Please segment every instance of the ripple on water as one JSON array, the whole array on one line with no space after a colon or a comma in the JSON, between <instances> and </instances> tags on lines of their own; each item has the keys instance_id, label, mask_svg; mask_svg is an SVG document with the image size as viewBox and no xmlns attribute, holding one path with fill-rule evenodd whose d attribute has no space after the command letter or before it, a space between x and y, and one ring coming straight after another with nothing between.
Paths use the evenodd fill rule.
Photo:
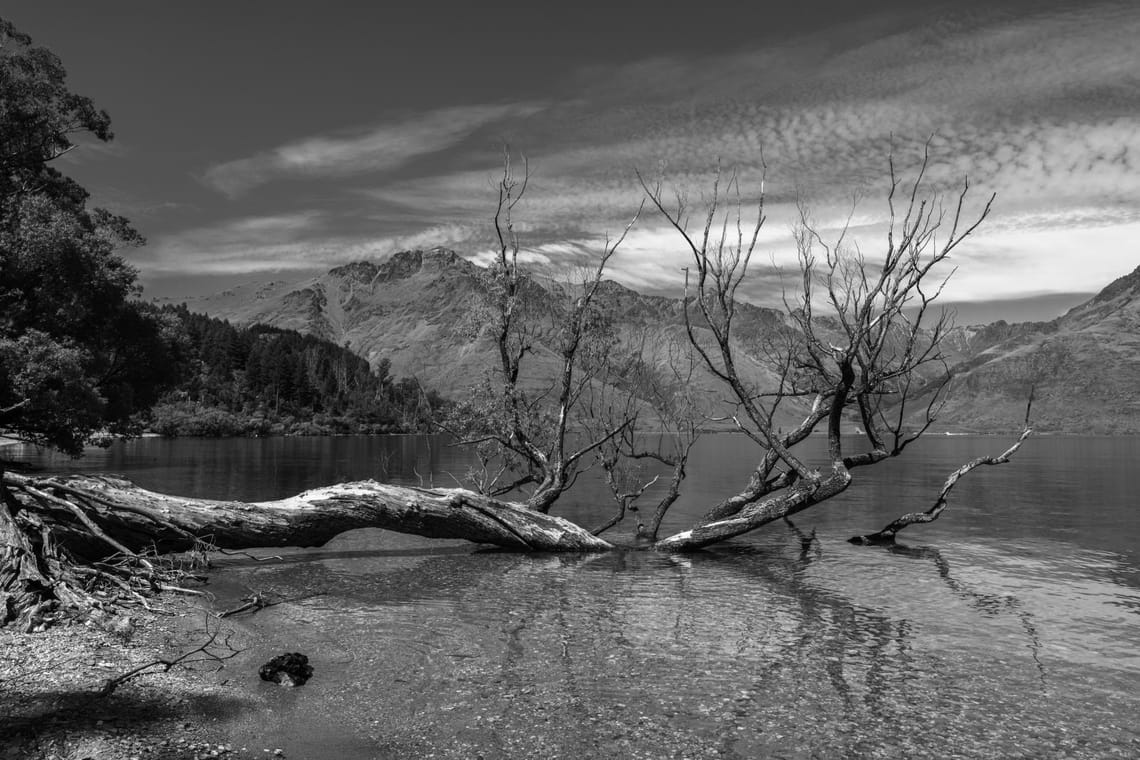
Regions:
<instances>
[{"instance_id":1,"label":"ripple on water","mask_svg":"<svg viewBox=\"0 0 1140 760\"><path fill-rule=\"evenodd\" d=\"M531 556L467 550L417 554L385 545L356 557L316 553L278 567L243 567L228 571L287 595L326 591L288 607L270 608L253 619L268 647L308 646L319 674L307 688L306 709L279 704L276 728L304 742L316 721L328 721L372 742L369 757L428 754L499 757L679 757L683 746L695 757L1099 757L1140 753L1140 736L1120 717L1140 709L1140 682L1134 660L1120 659L1127 630L1113 601L1131 592L1110 580L1111 557L1051 559L1049 551L1027 550L1026 556L980 545L868 549L825 538L807 547L781 534L752 545L737 545L686 557L633 552L583 556Z\"/></svg>"}]
</instances>

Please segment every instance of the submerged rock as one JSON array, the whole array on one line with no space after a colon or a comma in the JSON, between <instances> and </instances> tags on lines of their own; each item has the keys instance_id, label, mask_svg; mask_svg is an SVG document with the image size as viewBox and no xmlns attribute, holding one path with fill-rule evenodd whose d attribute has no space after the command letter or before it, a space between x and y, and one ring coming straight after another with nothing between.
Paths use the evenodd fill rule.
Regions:
<instances>
[{"instance_id":1,"label":"submerged rock","mask_svg":"<svg viewBox=\"0 0 1140 760\"><path fill-rule=\"evenodd\" d=\"M259 669L259 675L262 680L275 682L281 685L290 687L303 685L313 675L313 668L309 665L307 656L294 652L279 655L273 658Z\"/></svg>"}]
</instances>

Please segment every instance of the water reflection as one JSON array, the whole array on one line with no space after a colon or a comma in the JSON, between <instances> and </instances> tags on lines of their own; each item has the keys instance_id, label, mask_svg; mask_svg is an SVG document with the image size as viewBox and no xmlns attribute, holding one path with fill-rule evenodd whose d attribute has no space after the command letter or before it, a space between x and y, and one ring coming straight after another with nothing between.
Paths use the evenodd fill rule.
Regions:
<instances>
[{"instance_id":1,"label":"water reflection","mask_svg":"<svg viewBox=\"0 0 1140 760\"><path fill-rule=\"evenodd\" d=\"M915 560L930 561L937 569L939 575L946 585L956 594L965 599L976 609L987 615L1010 614L1018 618L1025 631L1033 660L1038 670L1042 687L1048 687L1046 669L1041 657L1042 646L1033 614L1025 609L1020 599L1010 594L996 594L979 591L954 576L949 562L937 548L926 546L912 546L896 542L891 542L881 546L888 552Z\"/></svg>"},{"instance_id":2,"label":"water reflection","mask_svg":"<svg viewBox=\"0 0 1140 760\"><path fill-rule=\"evenodd\" d=\"M738 757L1140 757L1140 739L1132 716L1140 712L1140 652L1135 645L1140 599L1140 518L1131 500L1126 465L1140 454L1136 441L1043 439L1025 447L1016 462L963 482L943 519L888 547L852 547L845 540L926 502L960 461L993 449L994 439L953 439L918 449L906 467L896 462L864 478L841 501L735 542L681 558L637 551L588 556L535 556L476 551L460 542L432 543L379 531L352 532L315 551L288 550L274 563L227 557L213 578L222 608L254 589L302 599L263 610L248 621L257 637L247 661L285 649L307 651L318 671L301 695L262 691L267 706L243 727L248 736L270 736L299 757ZM273 496L343 478L379 477L381 470L416 483L416 472L462 472L457 453L421 441L327 440L273 443L245 454L206 445L192 455L140 442L138 477L173 478L162 490L188 491L177 479ZM674 520L683 526L749 459L738 438L720 448L708 441ZM589 523L590 509L608 510L600 498L568 507Z\"/></svg>"},{"instance_id":3,"label":"water reflection","mask_svg":"<svg viewBox=\"0 0 1140 760\"><path fill-rule=\"evenodd\" d=\"M734 714L743 720L751 710L771 710L771 696L792 688L797 695L810 685L812 704L804 717L818 723L825 715L854 727L869 721L881 723L893 720L898 692L909 680L912 627L905 620L895 621L874 607L856 604L845 595L814 583L807 572L811 564L825 559L824 550L816 538L789 524L798 551L785 556L743 547L711 553L718 572L741 575L740 583L752 586L762 583L772 597L765 618L782 622L772 629L770 655L757 663L746 686L734 700ZM751 738L748 751L778 751L781 747Z\"/></svg>"},{"instance_id":4,"label":"water reflection","mask_svg":"<svg viewBox=\"0 0 1140 760\"><path fill-rule=\"evenodd\" d=\"M295 556L275 567L236 564L225 572L247 586L295 596L309 589L332 589L332 594L298 603L292 611L265 610L254 619L269 648L310 646L317 665L336 685L312 683L316 699L335 708L335 720L392 752L428 751L408 737L430 734L436 738L429 750L456 757L474 747L500 757L679 757L683 743L694 757L858 757L1049 756L1075 736L1064 756L1098 756L1140 740L1118 717L1123 703L1137 708L1137 675L1109 662L1071 661L1057 645L1070 637L1043 613L1036 593L1022 595L987 572L966 571L959 550L899 544L881 550L857 548L793 524L763 543L729 545L681 558L637 551L585 556L530 556L449 548L422 551L380 530L348 541L338 550ZM311 721L330 717L286 712L279 730L308 733ZM378 710L407 729L371 734Z\"/></svg>"}]
</instances>

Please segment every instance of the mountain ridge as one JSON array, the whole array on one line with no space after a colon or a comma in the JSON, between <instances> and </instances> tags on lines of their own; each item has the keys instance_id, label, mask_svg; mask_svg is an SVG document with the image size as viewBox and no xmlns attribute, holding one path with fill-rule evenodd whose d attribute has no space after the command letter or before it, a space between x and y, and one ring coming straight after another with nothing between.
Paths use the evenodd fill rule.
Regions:
<instances>
[{"instance_id":1,"label":"mountain ridge","mask_svg":"<svg viewBox=\"0 0 1140 760\"><path fill-rule=\"evenodd\" d=\"M1021 418L1031 389L1035 395L1032 422L1042 432L1113 434L1140 432L1140 266L1133 271L1113 281L1090 299L1050 321L1008 324L1000 322L985 326L962 360L950 368L955 376L950 399L940 418L944 424L983 432L996 426L998 420Z\"/></svg>"},{"instance_id":2,"label":"mountain ridge","mask_svg":"<svg viewBox=\"0 0 1140 760\"><path fill-rule=\"evenodd\" d=\"M945 343L953 379L937 428L965 432L995 432L1017 429L1022 422L1031 387L1034 393L1033 424L1044 433L1140 433L1140 318L1140 267L1112 282L1086 302L1047 322L998 322L952 328ZM185 301L191 308L241 324L261 323L308 333L349 347L373 363L388 357L394 374L417 377L446 396L458 397L474 382L493 371L495 353L490 339L481 334L476 305L481 286L480 267L447 248L399 252L382 261L358 261L332 268L322 275L297 282L282 281L249 285ZM645 330L662 340L685 337L681 299L643 294L613 281L605 281L598 295L613 319L624 331ZM781 311L742 303L738 310L737 333L743 368L752 382L761 383L771 375L763 369L758 338L787 323ZM540 349L526 382L538 387L544 375L556 369L556 358ZM695 380L711 394L718 392L710 377Z\"/></svg>"}]
</instances>

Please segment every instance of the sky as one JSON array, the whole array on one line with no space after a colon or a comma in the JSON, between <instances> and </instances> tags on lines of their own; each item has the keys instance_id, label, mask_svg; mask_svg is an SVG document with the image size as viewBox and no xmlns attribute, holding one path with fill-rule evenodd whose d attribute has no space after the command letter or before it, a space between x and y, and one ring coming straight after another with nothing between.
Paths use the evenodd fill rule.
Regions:
<instances>
[{"instance_id":1,"label":"sky","mask_svg":"<svg viewBox=\"0 0 1140 760\"><path fill-rule=\"evenodd\" d=\"M976 214L995 193L992 214L951 257L944 300L959 307L959 322L1050 318L1140 265L1140 4L1133 2L815 0L786 3L744 2L472 3L461 0L378 3L297 0L173 3L116 0L60 5L39 0L8 0L0 14L62 58L72 87L110 112L116 137L109 145L88 142L62 159L59 168L88 187L96 203L130 217L149 243L123 254L138 268L147 296L191 296L255 281L300 279L349 261L383 258L398 250L446 246L480 263L493 252L494 188L505 146L528 162L532 181L515 215L526 261L551 275L581 265L624 229L643 199L638 172L685 196L697 217L718 169L736 174L747 220L763 190L766 218L744 296L757 303L776 304L796 256L793 229L802 206L825 241L843 238L872 263L885 250L890 157L902 179L912 178L929 143L927 189L952 207L967 177L966 215ZM688 251L661 215L648 209L640 215L611 266L611 277L645 292L678 295Z\"/></svg>"}]
</instances>

